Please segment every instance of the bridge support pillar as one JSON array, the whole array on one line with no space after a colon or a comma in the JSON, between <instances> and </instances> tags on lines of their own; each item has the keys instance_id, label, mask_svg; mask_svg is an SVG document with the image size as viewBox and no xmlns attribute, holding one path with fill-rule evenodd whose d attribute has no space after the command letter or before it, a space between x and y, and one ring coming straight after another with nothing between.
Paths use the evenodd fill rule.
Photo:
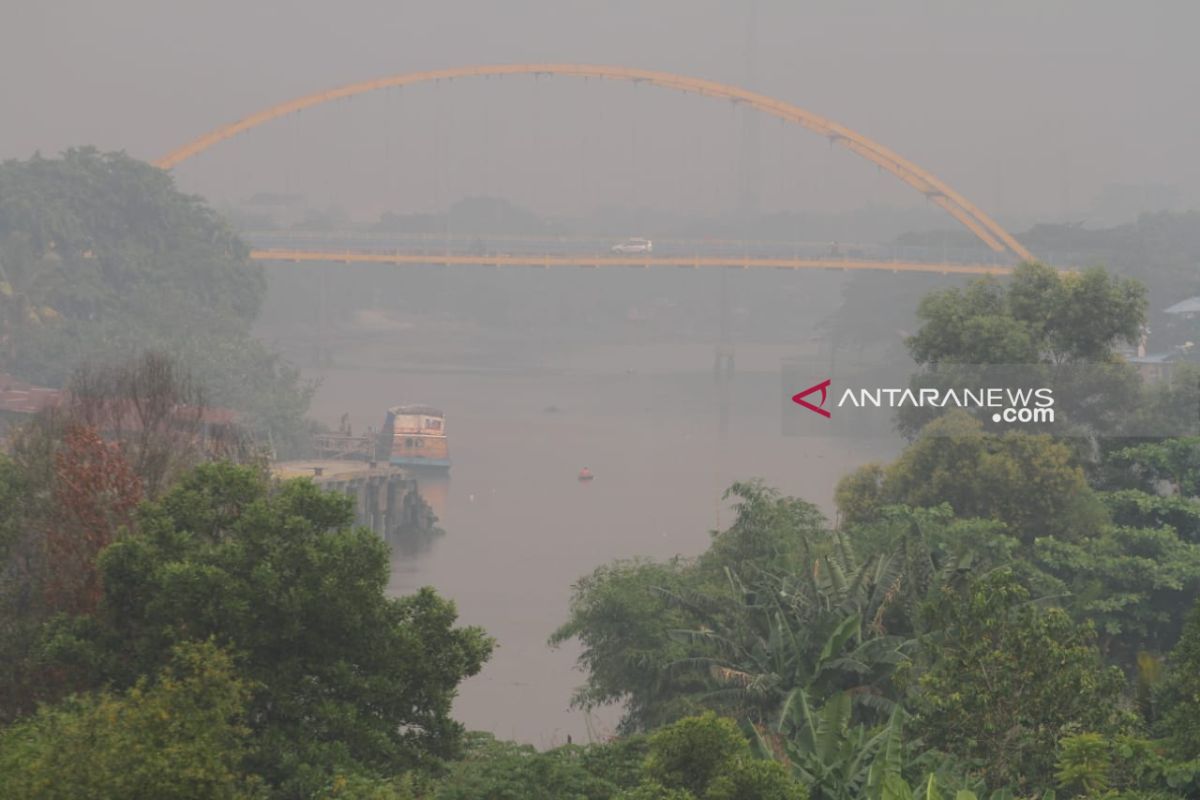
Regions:
<instances>
[{"instance_id":1,"label":"bridge support pillar","mask_svg":"<svg viewBox=\"0 0 1200 800\"><path fill-rule=\"evenodd\" d=\"M318 319L316 343L314 350L314 360L317 367L327 367L332 365L332 357L329 344L327 268L320 268L319 273L318 302Z\"/></svg>"}]
</instances>

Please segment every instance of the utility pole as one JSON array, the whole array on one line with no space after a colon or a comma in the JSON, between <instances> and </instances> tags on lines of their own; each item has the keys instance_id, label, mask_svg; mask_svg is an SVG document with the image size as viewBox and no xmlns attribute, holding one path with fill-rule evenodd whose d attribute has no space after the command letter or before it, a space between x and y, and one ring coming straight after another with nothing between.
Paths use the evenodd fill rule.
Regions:
<instances>
[{"instance_id":1,"label":"utility pole","mask_svg":"<svg viewBox=\"0 0 1200 800\"><path fill-rule=\"evenodd\" d=\"M718 343L715 350L714 365L714 380L718 388L719 416L719 431L723 439L728 430L730 413L730 389L734 374L734 347L731 339L730 326L729 294L727 282L727 268L722 268L720 272L719 322L720 330Z\"/></svg>"},{"instance_id":2,"label":"utility pole","mask_svg":"<svg viewBox=\"0 0 1200 800\"><path fill-rule=\"evenodd\" d=\"M317 363L319 367L330 366L332 359L328 344L328 300L327 277L328 265L318 265L319 284L318 334L317 355Z\"/></svg>"}]
</instances>

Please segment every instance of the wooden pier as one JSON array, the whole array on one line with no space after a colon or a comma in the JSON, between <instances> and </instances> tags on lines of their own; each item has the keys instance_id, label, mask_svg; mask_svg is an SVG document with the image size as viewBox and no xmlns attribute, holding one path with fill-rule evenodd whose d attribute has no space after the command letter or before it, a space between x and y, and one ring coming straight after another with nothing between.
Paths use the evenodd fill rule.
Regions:
<instances>
[{"instance_id":1,"label":"wooden pier","mask_svg":"<svg viewBox=\"0 0 1200 800\"><path fill-rule=\"evenodd\" d=\"M436 526L436 516L420 494L417 479L404 469L360 461L314 460L281 462L273 466L273 474L280 479L307 477L323 488L345 494L354 502L356 522L387 538L408 534L433 531Z\"/></svg>"}]
</instances>

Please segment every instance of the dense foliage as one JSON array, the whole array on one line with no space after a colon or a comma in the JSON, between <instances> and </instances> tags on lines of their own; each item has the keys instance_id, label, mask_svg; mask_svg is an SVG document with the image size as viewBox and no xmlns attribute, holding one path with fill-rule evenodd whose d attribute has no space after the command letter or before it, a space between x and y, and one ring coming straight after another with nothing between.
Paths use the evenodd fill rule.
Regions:
<instances>
[{"instance_id":1,"label":"dense foliage","mask_svg":"<svg viewBox=\"0 0 1200 800\"><path fill-rule=\"evenodd\" d=\"M11 548L4 576L5 599L3 651L7 668L0 678L5 717L26 717L33 699L64 704L61 711L46 711L13 741L41 741L60 726L90 725L91 714L125 714L111 710L132 702L134 718L154 686L167 686L172 664L194 643L211 641L229 653L236 670L236 708L230 704L226 715L245 728L245 746L236 751L236 769L256 776L274 797L310 797L340 775L387 778L411 770L428 770L459 753L462 728L448 716L457 683L480 670L493 645L479 629L454 627L455 608L428 589L397 600L386 595L390 559L385 544L368 530L353 528L350 501L301 480L273 486L257 469L218 462L198 466L158 499L144 504L110 539L77 554L76 560L90 567L91 583L55 581L65 565L41 560L35 507L5 509L5 528L16 528L33 544ZM17 463L2 461L9 493L33 478ZM92 509L97 499L121 498L101 485L70 506ZM123 693L95 700L70 700L70 692L107 690ZM43 589L44 602L30 604L28 588ZM77 453L74 432L60 453ZM21 561L46 565L23 573ZM146 781L173 779L157 770ZM74 577L82 567L72 563L65 574ZM96 450L95 440L84 437L85 447ZM122 457L99 446L111 461Z\"/></svg>"},{"instance_id":2,"label":"dense foliage","mask_svg":"<svg viewBox=\"0 0 1200 800\"><path fill-rule=\"evenodd\" d=\"M1146 304L1144 286L1134 281L1112 277L1103 269L1095 268L1068 275L1038 263L1021 264L1005 282L988 279L972 282L965 290L955 288L932 293L921 301L917 313L922 326L909 340L909 348L917 364L961 363L966 364L1026 364L1049 360L1055 363L1108 360L1115 344L1137 342L1145 318Z\"/></svg>"},{"instance_id":3,"label":"dense foliage","mask_svg":"<svg viewBox=\"0 0 1200 800\"><path fill-rule=\"evenodd\" d=\"M0 796L14 800L75 800L82 797L151 800L167 797L202 800L246 800L265 796L261 782L243 771L250 733L244 724L249 685L237 676L230 656L209 642L179 644L168 665L151 679L143 678L119 696L106 691L71 699L41 710L0 733Z\"/></svg>"},{"instance_id":4,"label":"dense foliage","mask_svg":"<svg viewBox=\"0 0 1200 800\"><path fill-rule=\"evenodd\" d=\"M1187 343L1200 341L1197 317L1163 313L1168 307L1200 293L1200 276L1194 266L1200 261L1200 210L1181 213L1164 211L1140 216L1136 221L1101 229L1074 224L1041 224L1017 237L1033 252L1047 255L1051 263L1085 266L1103 264L1116 274L1143 284L1148 302L1147 317L1152 332L1151 347L1159 353ZM889 344L897 352L901 341L919 325L915 312L923 295L950 283L950 279L915 275L861 275L846 281L843 304L830 319L830 331L838 347ZM954 232L904 235L897 243L941 246L944 239L956 237ZM961 241L971 244L969 234Z\"/></svg>"},{"instance_id":5,"label":"dense foliage","mask_svg":"<svg viewBox=\"0 0 1200 800\"><path fill-rule=\"evenodd\" d=\"M843 479L837 490L837 502L847 525L873 520L882 506L902 504L921 508L947 503L962 517L977 517L1003 522L1011 533L1029 544L1037 536L1050 535L1063 540L1076 540L1088 534L1103 518L1103 508L1087 484L1085 474L1069 446L1048 436L1007 433L999 436L985 433L980 422L962 413L951 413L928 424L914 443L892 464L884 468L869 464Z\"/></svg>"},{"instance_id":6,"label":"dense foliage","mask_svg":"<svg viewBox=\"0 0 1200 800\"><path fill-rule=\"evenodd\" d=\"M1121 731L1120 691L1124 682L1118 667L1103 668L1090 626L1078 627L1061 608L1043 609L1029 602L1029 593L1005 571L990 573L960 592L944 588L930 599L929 613L934 619L936 653L930 653L931 663L920 677L914 705L919 715L914 725L926 743L977 765L984 782L994 786L1014 786L1023 793L1051 783L1057 740L1074 729L1106 733Z\"/></svg>"},{"instance_id":7,"label":"dense foliage","mask_svg":"<svg viewBox=\"0 0 1200 800\"><path fill-rule=\"evenodd\" d=\"M1134 411L1144 403L1136 370L1116 354L1119 347L1137 345L1142 334L1146 316L1145 289L1136 281L1114 277L1099 267L1068 274L1034 262L1019 265L1007 280L980 279L963 288L951 288L928 294L918 306L919 329L905 343L918 369L910 380L912 388L963 386L1053 387L1056 431L1092 436L1127 429ZM939 408L908 406L899 409L898 427L910 437L941 412ZM989 423L991 411L980 409L979 417Z\"/></svg>"},{"instance_id":8,"label":"dense foliage","mask_svg":"<svg viewBox=\"0 0 1200 800\"><path fill-rule=\"evenodd\" d=\"M579 638L586 680L575 699L581 706L624 700L626 730L649 730L706 708L738 721L760 755L784 764L814 798L982 796L1195 797L1200 753L1192 719L1200 715L1195 684L1197 616L1185 628L1185 613L1200 597L1200 438L1105 439L1110 421L1082 406L1071 411L1096 446L1044 435L994 430L963 412L907 421L914 440L893 463L868 465L845 477L837 489L839 524L832 529L811 506L752 482L733 487L737 519L695 560L617 563L600 568L576 585L568 620L551 641ZM983 365L1025 360L1051 365L1100 362L1113 368L1135 406L1147 399L1186 412L1187 402L1159 388L1146 389L1123 365L1114 347L1139 333L1144 306L1139 287L1095 270L1067 278L1029 264L1004 285L988 282L932 295L921 307L922 328L909 341L916 358L929 366Z\"/></svg>"},{"instance_id":9,"label":"dense foliage","mask_svg":"<svg viewBox=\"0 0 1200 800\"><path fill-rule=\"evenodd\" d=\"M139 354L149 343L180 361L211 393L210 402L242 412L248 425L282 449L298 446L311 389L299 375L249 334L267 288L261 268L248 261L248 250L225 223L197 197L180 194L167 173L118 153L103 154L91 149L74 149L53 160L40 157L0 164L0 369L35 382L60 387L79 364L126 360Z\"/></svg>"},{"instance_id":10,"label":"dense foliage","mask_svg":"<svg viewBox=\"0 0 1200 800\"><path fill-rule=\"evenodd\" d=\"M575 706L624 705L619 738L540 751L465 730L450 715L456 687L481 669L494 644L481 629L457 627L455 608L428 588L399 599L388 595L389 553L377 536L352 526L350 501L305 481L278 482L241 463L236 443L207 440L209 427L177 416L204 405L166 355L76 374L68 404L14 433L0 475L0 796L18 798L317 798L321 800L921 800L993 798L1192 798L1200 788L1200 438L1145 435L1154 416L1195 414L1179 385L1146 389L1116 350L1140 336L1147 309L1142 286L1097 269L1066 275L1030 263L1007 279L934 292L920 303L908 350L925 371L959 379L985 364L1100 365L1110 385L1103 404L1086 380L1065 410L1079 441L1001 430L961 412L899 420L911 443L891 464L865 465L839 484L835 525L811 504L750 480L729 488L736 517L696 558L615 561L578 580L554 644L578 640L583 678ZM5 367L37 380L63 382L73 361L123 354L153 340L214 390L207 400L236 407L260 430L291 436L307 401L298 379L248 338L264 289L241 244L202 203L177 193L166 175L126 158L84 150L0 166L0 337ZM1143 426L1140 438L1112 441L1123 415Z\"/></svg>"},{"instance_id":11,"label":"dense foliage","mask_svg":"<svg viewBox=\"0 0 1200 800\"><path fill-rule=\"evenodd\" d=\"M1135 221L1103 229L1091 229L1078 225L1037 225L1021 238L1035 251L1062 254L1070 263L1081 264L1103 263L1115 272L1138 281L1145 286L1150 304L1150 325L1162 350L1196 339L1196 321L1162 313L1166 308L1182 300L1200 294L1200 277L1194 267L1200 259L1200 211L1194 210L1182 213L1167 211L1143 214Z\"/></svg>"},{"instance_id":12,"label":"dense foliage","mask_svg":"<svg viewBox=\"0 0 1200 800\"><path fill-rule=\"evenodd\" d=\"M625 729L651 729L706 708L738 720L759 754L784 764L814 798L902 797L912 793L1008 791L1034 797L1056 788L1087 795L1079 777L1081 750L1092 738L1102 743L1112 787L1164 797L1189 797L1200 751L1188 737L1200 708L1193 686L1195 623L1173 653L1186 609L1195 603L1200 582L1200 550L1169 527L1114 526L1102 506L1093 527L1016 530L1013 521L959 516L948 503L926 508L882 504L840 532L815 524L812 515L781 513L804 505L754 483L737 486L738 518L696 561L639 562L606 566L577 584L570 620L554 637L578 636L587 680L575 701L584 706L627 697ZM769 548L744 548L739 535L775 543ZM1084 484L1061 490L1105 496Z\"/></svg>"},{"instance_id":13,"label":"dense foliage","mask_svg":"<svg viewBox=\"0 0 1200 800\"><path fill-rule=\"evenodd\" d=\"M368 530L351 528L351 501L302 481L288 483L273 492L255 470L219 464L200 466L158 502L142 507L137 535L111 545L99 560L105 591L96 615L67 621L49 632L49 649L60 668L85 671L91 680L126 685L159 668L177 642L211 637L237 654L241 671L255 687L248 709L258 741L252 765L272 783L310 791L320 785L329 767L387 773L423 766L429 759L455 756L462 728L448 717L456 684L479 670L492 646L480 630L453 628L455 609L428 589L401 599L387 599L388 561L386 545Z\"/></svg>"}]
</instances>

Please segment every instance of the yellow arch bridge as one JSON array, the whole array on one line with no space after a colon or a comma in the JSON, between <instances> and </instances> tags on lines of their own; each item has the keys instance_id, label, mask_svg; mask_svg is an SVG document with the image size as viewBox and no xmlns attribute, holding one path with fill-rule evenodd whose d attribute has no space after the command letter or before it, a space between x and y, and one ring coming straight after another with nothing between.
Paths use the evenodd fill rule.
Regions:
<instances>
[{"instance_id":1,"label":"yellow arch bridge","mask_svg":"<svg viewBox=\"0 0 1200 800\"><path fill-rule=\"evenodd\" d=\"M630 81L740 103L823 136L889 172L943 210L995 252L1022 260L1033 260L1031 253L997 222L933 174L878 142L845 126L787 102L755 92L699 78L628 67L561 63L538 63L457 67L433 71L415 72L374 79L311 94L265 108L238 121L217 128L169 152L153 163L166 170L229 138L273 120L324 103L382 89L421 83L490 76L539 75ZM877 266L850 267L846 261L839 268L881 269ZM998 267L976 267L969 270L996 272ZM647 260L638 259L636 264L612 263L617 266L638 266ZM696 263L682 263L675 266L700 266ZM466 255L462 263L476 263ZM789 264L765 264L787 268ZM619 260L606 258L605 264Z\"/></svg>"}]
</instances>

